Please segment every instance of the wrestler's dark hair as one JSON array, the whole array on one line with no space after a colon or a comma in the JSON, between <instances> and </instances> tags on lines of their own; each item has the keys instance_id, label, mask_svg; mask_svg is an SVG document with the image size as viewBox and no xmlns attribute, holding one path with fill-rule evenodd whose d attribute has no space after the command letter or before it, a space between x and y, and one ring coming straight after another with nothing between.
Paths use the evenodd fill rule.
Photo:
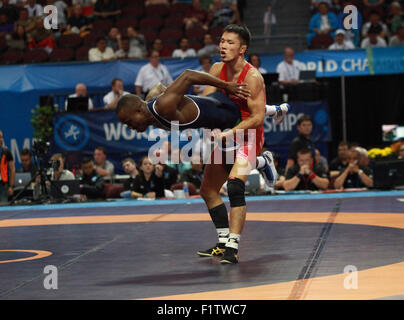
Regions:
<instances>
[{"instance_id":1,"label":"wrestler's dark hair","mask_svg":"<svg viewBox=\"0 0 404 320\"><path fill-rule=\"evenodd\" d=\"M136 95L132 94L127 94L123 96L119 99L119 100L116 107L116 114L118 114L122 111L130 108L134 109L139 108L142 104L142 99Z\"/></svg>"},{"instance_id":2,"label":"wrestler's dark hair","mask_svg":"<svg viewBox=\"0 0 404 320\"><path fill-rule=\"evenodd\" d=\"M231 24L229 25L228 25L224 28L223 33L228 32L235 33L239 36L242 45L246 45L248 49L251 39L251 34L249 30L246 26L242 25Z\"/></svg>"}]
</instances>

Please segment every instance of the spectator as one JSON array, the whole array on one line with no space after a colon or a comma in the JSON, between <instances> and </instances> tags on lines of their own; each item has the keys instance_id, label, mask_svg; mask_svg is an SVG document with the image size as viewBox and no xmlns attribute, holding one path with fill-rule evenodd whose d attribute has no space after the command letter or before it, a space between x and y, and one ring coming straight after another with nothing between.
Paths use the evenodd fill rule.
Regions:
<instances>
[{"instance_id":1,"label":"spectator","mask_svg":"<svg viewBox=\"0 0 404 320\"><path fill-rule=\"evenodd\" d=\"M204 45L198 52L198 54L199 56L208 54L212 56L218 54L219 52L219 46L213 42L213 39L211 34L207 33L204 35L204 39L203 41Z\"/></svg>"},{"instance_id":2,"label":"spectator","mask_svg":"<svg viewBox=\"0 0 404 320\"><path fill-rule=\"evenodd\" d=\"M367 150L365 148L361 147L357 146L359 147L355 147L355 150L359 152L360 157L359 162L359 166L361 166L370 169L372 173L372 169L370 167L370 158L369 158Z\"/></svg>"},{"instance_id":3,"label":"spectator","mask_svg":"<svg viewBox=\"0 0 404 320\"><path fill-rule=\"evenodd\" d=\"M329 6L330 10L335 13L337 14L338 13L341 11L341 1L339 0L332 0L332 2Z\"/></svg>"},{"instance_id":4,"label":"spectator","mask_svg":"<svg viewBox=\"0 0 404 320\"><path fill-rule=\"evenodd\" d=\"M76 3L73 7L71 16L68 18L67 23L66 32L64 32L68 34L71 33L79 34L83 37L91 31L92 27L92 25L90 21L87 17L83 15L83 11L81 5Z\"/></svg>"},{"instance_id":5,"label":"spectator","mask_svg":"<svg viewBox=\"0 0 404 320\"><path fill-rule=\"evenodd\" d=\"M137 169L136 162L131 158L125 158L122 162L122 166L126 174L130 177L124 182L123 186L125 191L132 190L134 189L135 185L135 179L138 175L138 171Z\"/></svg>"},{"instance_id":6,"label":"spectator","mask_svg":"<svg viewBox=\"0 0 404 320\"><path fill-rule=\"evenodd\" d=\"M156 50L159 54L160 57L170 57L172 53L170 50L165 47L164 48L163 41L159 38L155 38L152 44L152 46L150 51L150 55L151 55L153 50Z\"/></svg>"},{"instance_id":7,"label":"spectator","mask_svg":"<svg viewBox=\"0 0 404 320\"><path fill-rule=\"evenodd\" d=\"M0 171L0 203L8 203L8 197L12 195L14 186L15 178L15 164L14 159L9 149L5 146L3 133L0 129L0 160L1 164Z\"/></svg>"},{"instance_id":8,"label":"spectator","mask_svg":"<svg viewBox=\"0 0 404 320\"><path fill-rule=\"evenodd\" d=\"M355 149L349 149L349 159L348 164L344 171L337 177L334 183L336 189L346 188L367 188L373 186L373 178L370 169L362 166L359 164L360 158L360 152Z\"/></svg>"},{"instance_id":9,"label":"spectator","mask_svg":"<svg viewBox=\"0 0 404 320\"><path fill-rule=\"evenodd\" d=\"M109 47L116 51L120 48L121 35L118 27L112 27L109 32L107 38L107 47Z\"/></svg>"},{"instance_id":10,"label":"spectator","mask_svg":"<svg viewBox=\"0 0 404 320\"><path fill-rule=\"evenodd\" d=\"M65 164L65 157L60 153L56 153L58 154L53 154L50 159L52 163L53 172L51 178L52 181L75 180L75 178L74 174L70 171L64 168Z\"/></svg>"},{"instance_id":11,"label":"spectator","mask_svg":"<svg viewBox=\"0 0 404 320\"><path fill-rule=\"evenodd\" d=\"M344 23L344 22L346 18L350 13L344 13L343 10L338 14L337 18L338 20L338 29L343 29L345 32L345 39L352 42L356 48L360 46L361 34L360 29L361 31L363 19L361 13L358 9L357 14L357 24L358 22L357 28L352 28L346 29ZM351 0L343 0L343 7L350 6L354 5L354 2Z\"/></svg>"},{"instance_id":12,"label":"spectator","mask_svg":"<svg viewBox=\"0 0 404 320\"><path fill-rule=\"evenodd\" d=\"M300 61L294 60L294 51L291 47L284 48L284 61L278 64L276 71L279 75L278 81L282 85L289 85L298 84L299 80L301 65Z\"/></svg>"},{"instance_id":13,"label":"spectator","mask_svg":"<svg viewBox=\"0 0 404 320\"><path fill-rule=\"evenodd\" d=\"M36 19L36 28L29 34L27 34L27 38L28 46L29 49L36 48L42 48L48 52L49 55L53 50L56 45L56 43L54 39L52 31L50 30L45 29L43 19L44 18L38 17Z\"/></svg>"},{"instance_id":14,"label":"spectator","mask_svg":"<svg viewBox=\"0 0 404 320\"><path fill-rule=\"evenodd\" d=\"M385 0L363 0L363 13L364 17L368 17L371 13L372 12L379 12L380 14L384 13L384 9L383 7Z\"/></svg>"},{"instance_id":15,"label":"spectator","mask_svg":"<svg viewBox=\"0 0 404 320\"><path fill-rule=\"evenodd\" d=\"M239 5L238 7L239 0L221 0L222 2L223 7L228 7L232 9L234 13L234 21L231 23L237 24L241 24L241 15L239 9Z\"/></svg>"},{"instance_id":16,"label":"spectator","mask_svg":"<svg viewBox=\"0 0 404 320\"><path fill-rule=\"evenodd\" d=\"M324 2L328 4L330 7L332 4L332 0L310 0L310 10L312 14L313 15L318 12L318 8L320 4L320 3Z\"/></svg>"},{"instance_id":17,"label":"spectator","mask_svg":"<svg viewBox=\"0 0 404 320\"><path fill-rule=\"evenodd\" d=\"M47 5L54 5L57 9L57 23L59 28L63 28L66 27L67 24L66 15L65 13L68 7L68 5L64 2L66 1L58 0L47 0Z\"/></svg>"},{"instance_id":18,"label":"spectator","mask_svg":"<svg viewBox=\"0 0 404 320\"><path fill-rule=\"evenodd\" d=\"M105 182L103 178L99 175L98 175L93 162L88 158L84 158L81 165L82 175L80 189L80 194L84 195L89 199L96 199L105 198L104 191Z\"/></svg>"},{"instance_id":19,"label":"spectator","mask_svg":"<svg viewBox=\"0 0 404 320\"><path fill-rule=\"evenodd\" d=\"M227 26L225 25L236 23L237 18L235 13L232 8L227 6L223 6L222 1L220 0L213 0L211 4L210 5L208 15L208 26L209 28L213 28L219 26Z\"/></svg>"},{"instance_id":20,"label":"spectator","mask_svg":"<svg viewBox=\"0 0 404 320\"><path fill-rule=\"evenodd\" d=\"M187 181L188 182L192 183L196 188L198 190L200 189L203 178L203 166L202 159L198 154L197 156L193 156L191 159L191 168L186 170L181 174L180 181L183 182Z\"/></svg>"},{"instance_id":21,"label":"spectator","mask_svg":"<svg viewBox=\"0 0 404 320\"><path fill-rule=\"evenodd\" d=\"M146 53L145 39L143 35L139 33L137 29L133 27L128 27L127 30L127 35L129 39L130 51L130 55L135 58L139 58L140 59L145 57Z\"/></svg>"},{"instance_id":22,"label":"spectator","mask_svg":"<svg viewBox=\"0 0 404 320\"><path fill-rule=\"evenodd\" d=\"M27 48L27 39L26 34L22 25L18 25L16 28L16 30L12 33L11 38L8 42L8 46L11 48L21 49L22 50Z\"/></svg>"},{"instance_id":23,"label":"spectator","mask_svg":"<svg viewBox=\"0 0 404 320\"><path fill-rule=\"evenodd\" d=\"M281 159L279 155L273 153L273 157L274 163L278 176L277 181L274 187L276 189L283 189L283 184L285 180L285 170L280 165L280 161ZM264 188L267 188L266 184Z\"/></svg>"},{"instance_id":24,"label":"spectator","mask_svg":"<svg viewBox=\"0 0 404 320\"><path fill-rule=\"evenodd\" d=\"M93 156L95 169L98 175L102 177L110 176L111 178L114 174L114 166L110 161L106 159L107 157L106 151L104 147L98 146L100 147L95 148Z\"/></svg>"},{"instance_id":25,"label":"spectator","mask_svg":"<svg viewBox=\"0 0 404 320\"><path fill-rule=\"evenodd\" d=\"M386 24L392 34L396 34L401 25L404 23L404 18L402 9L400 4L398 1L394 1L390 6L389 9L389 13L386 19Z\"/></svg>"},{"instance_id":26,"label":"spectator","mask_svg":"<svg viewBox=\"0 0 404 320\"><path fill-rule=\"evenodd\" d=\"M390 38L389 46L403 46L404 44L404 24L400 26L397 31L397 34Z\"/></svg>"},{"instance_id":27,"label":"spectator","mask_svg":"<svg viewBox=\"0 0 404 320\"><path fill-rule=\"evenodd\" d=\"M337 157L333 159L330 163L329 167L330 173L330 178L334 178L341 174L343 170L347 167L349 158L349 145L346 141L341 141L338 146L338 153Z\"/></svg>"},{"instance_id":28,"label":"spectator","mask_svg":"<svg viewBox=\"0 0 404 320\"><path fill-rule=\"evenodd\" d=\"M297 152L297 163L290 167L287 171L285 179L283 186L286 191L295 190L323 190L328 188L329 182L326 171L321 164L315 164L314 159L312 154L312 150L304 148Z\"/></svg>"},{"instance_id":29,"label":"spectator","mask_svg":"<svg viewBox=\"0 0 404 320\"><path fill-rule=\"evenodd\" d=\"M78 83L75 88L75 93L68 96L68 98L85 97L87 97L87 88L85 84L83 83ZM94 107L92 99L89 96L88 99L88 109L89 111L94 109ZM67 110L68 99L66 99L65 104L65 110Z\"/></svg>"},{"instance_id":30,"label":"spectator","mask_svg":"<svg viewBox=\"0 0 404 320\"><path fill-rule=\"evenodd\" d=\"M261 74L266 74L267 72L267 70L265 68L261 67L261 62L260 57L257 53L253 53L249 55L249 57L248 62L252 64L256 69L258 69Z\"/></svg>"},{"instance_id":31,"label":"spectator","mask_svg":"<svg viewBox=\"0 0 404 320\"><path fill-rule=\"evenodd\" d=\"M324 168L327 173L329 172L329 168L328 161L323 155L322 156L318 148L315 148L315 163L320 164L321 164L323 168Z\"/></svg>"},{"instance_id":32,"label":"spectator","mask_svg":"<svg viewBox=\"0 0 404 320\"><path fill-rule=\"evenodd\" d=\"M125 59L136 58L133 56L131 56L130 48L129 43L129 38L127 37L123 37L120 41L120 46L118 50L116 50L115 55L116 59Z\"/></svg>"},{"instance_id":33,"label":"spectator","mask_svg":"<svg viewBox=\"0 0 404 320\"><path fill-rule=\"evenodd\" d=\"M116 78L112 80L111 85L111 91L104 96L103 98L104 108L107 109L115 109L118 101L120 97L124 95L129 94L129 92L125 91L124 90L122 79Z\"/></svg>"},{"instance_id":34,"label":"spectator","mask_svg":"<svg viewBox=\"0 0 404 320\"><path fill-rule=\"evenodd\" d=\"M144 4L146 5L144 6L147 6L161 4L168 6L169 6L169 1L167 0L146 0Z\"/></svg>"},{"instance_id":35,"label":"spectator","mask_svg":"<svg viewBox=\"0 0 404 320\"><path fill-rule=\"evenodd\" d=\"M140 195L145 198L157 198L164 197L164 182L161 169L155 170L154 166L150 160L146 155L140 160L139 171L139 175L135 178L134 189L131 191L135 191L140 197Z\"/></svg>"},{"instance_id":36,"label":"spectator","mask_svg":"<svg viewBox=\"0 0 404 320\"><path fill-rule=\"evenodd\" d=\"M398 152L397 159L402 160L404 160L404 143L402 144L401 144L398 150Z\"/></svg>"},{"instance_id":37,"label":"spectator","mask_svg":"<svg viewBox=\"0 0 404 320\"><path fill-rule=\"evenodd\" d=\"M330 44L329 50L346 50L355 49L355 47L353 43L349 40L345 40L345 31L342 29L338 29L335 34L335 41L331 46Z\"/></svg>"},{"instance_id":38,"label":"spectator","mask_svg":"<svg viewBox=\"0 0 404 320\"><path fill-rule=\"evenodd\" d=\"M121 11L116 1L110 0L97 0L96 4L95 2L94 10L93 14L96 19L114 19L118 17L121 13Z\"/></svg>"},{"instance_id":39,"label":"spectator","mask_svg":"<svg viewBox=\"0 0 404 320\"><path fill-rule=\"evenodd\" d=\"M19 14L19 18L14 24L14 29L16 33L18 26L22 26L26 36L30 34L36 27L36 22L34 18L29 17L28 12L29 11L25 8L24 8L20 10Z\"/></svg>"},{"instance_id":40,"label":"spectator","mask_svg":"<svg viewBox=\"0 0 404 320\"><path fill-rule=\"evenodd\" d=\"M272 8L271 6L267 6L267 8L264 14L263 20L264 28L264 35L268 37L271 35L272 29L273 27L276 23L276 17L272 10Z\"/></svg>"},{"instance_id":41,"label":"spectator","mask_svg":"<svg viewBox=\"0 0 404 320\"><path fill-rule=\"evenodd\" d=\"M95 48L91 48L88 53L90 62L95 62L104 61L102 62L110 61L115 59L115 55L113 50L111 47L107 47L107 40L104 38L100 38L97 42L97 44Z\"/></svg>"},{"instance_id":42,"label":"spectator","mask_svg":"<svg viewBox=\"0 0 404 320\"><path fill-rule=\"evenodd\" d=\"M206 24L207 16L207 11L201 8L201 5L200 0L192 0L192 7L188 10L187 11L185 16L184 21L185 28L186 30L198 27L202 27L206 29L207 30L208 29Z\"/></svg>"},{"instance_id":43,"label":"spectator","mask_svg":"<svg viewBox=\"0 0 404 320\"><path fill-rule=\"evenodd\" d=\"M31 176L34 176L37 170L37 168L35 164L34 165L32 157L32 153L29 149L25 148L21 150L20 155L21 163L22 167L17 170L17 172L27 172L31 173Z\"/></svg>"},{"instance_id":44,"label":"spectator","mask_svg":"<svg viewBox=\"0 0 404 320\"><path fill-rule=\"evenodd\" d=\"M212 59L210 55L206 54L199 56L199 63L202 68L201 72L202 71L206 73L209 73L210 67L211 67ZM196 95L202 95L203 92L206 86L207 85L194 85L193 88L193 93Z\"/></svg>"},{"instance_id":45,"label":"spectator","mask_svg":"<svg viewBox=\"0 0 404 320\"><path fill-rule=\"evenodd\" d=\"M387 45L386 41L381 37L379 35L381 31L381 27L379 26L372 26L367 33L368 37L362 40L361 47L362 48L384 47L388 46Z\"/></svg>"},{"instance_id":46,"label":"spectator","mask_svg":"<svg viewBox=\"0 0 404 320\"><path fill-rule=\"evenodd\" d=\"M158 171L162 173L162 174L164 189L170 190L171 186L177 183L178 179L178 171L174 168L169 166L165 163L160 163L155 165L156 172L157 171Z\"/></svg>"},{"instance_id":47,"label":"spectator","mask_svg":"<svg viewBox=\"0 0 404 320\"><path fill-rule=\"evenodd\" d=\"M309 32L307 35L307 41L308 47L312 47L311 46L312 39L316 36L324 35L328 35L334 37L335 30L337 29L338 23L337 17L334 13L329 11L329 5L325 2L320 2L318 9L318 13L314 14L310 20L309 27Z\"/></svg>"},{"instance_id":48,"label":"spectator","mask_svg":"<svg viewBox=\"0 0 404 320\"><path fill-rule=\"evenodd\" d=\"M389 31L387 25L383 22L381 20L380 14L375 11L370 14L369 21L364 24L362 28L362 37L365 38L369 36L369 32L372 27L373 29L374 30L378 30L378 36L382 38L387 39L389 35Z\"/></svg>"},{"instance_id":49,"label":"spectator","mask_svg":"<svg viewBox=\"0 0 404 320\"><path fill-rule=\"evenodd\" d=\"M5 38L6 36L7 35L12 34L14 30L14 25L8 21L8 18L6 14L2 13L0 13L0 38Z\"/></svg>"},{"instance_id":50,"label":"spectator","mask_svg":"<svg viewBox=\"0 0 404 320\"><path fill-rule=\"evenodd\" d=\"M18 18L19 17L19 13L17 7L13 4L10 3L9 0L2 0L2 2L0 4L0 15L3 14L7 15L7 19L10 23L14 23Z\"/></svg>"},{"instance_id":51,"label":"spectator","mask_svg":"<svg viewBox=\"0 0 404 320\"><path fill-rule=\"evenodd\" d=\"M27 3L24 8L25 8L29 11L28 12L29 17L42 17L43 15L44 14L42 5L37 3L36 0L27 0Z\"/></svg>"},{"instance_id":52,"label":"spectator","mask_svg":"<svg viewBox=\"0 0 404 320\"><path fill-rule=\"evenodd\" d=\"M188 38L184 37L182 37L179 42L179 48L174 50L172 54L172 57L175 58L180 58L182 59L190 57L194 57L196 56L196 52L195 49L189 47L189 42Z\"/></svg>"},{"instance_id":53,"label":"spectator","mask_svg":"<svg viewBox=\"0 0 404 320\"><path fill-rule=\"evenodd\" d=\"M149 58L149 63L141 67L137 76L135 83L135 88L137 96L142 96L146 97L150 89L155 85L160 82L167 87L169 85L173 82L173 80L166 66L160 63L159 52L153 49Z\"/></svg>"},{"instance_id":54,"label":"spectator","mask_svg":"<svg viewBox=\"0 0 404 320\"><path fill-rule=\"evenodd\" d=\"M286 165L285 172L287 172L290 167L296 164L297 160L297 152L302 149L308 149L312 151L312 155L313 161L315 158L315 148L313 143L310 137L313 127L313 123L312 119L310 115L304 115L299 117L297 121L297 126L298 136L291 142L288 160Z\"/></svg>"}]
</instances>

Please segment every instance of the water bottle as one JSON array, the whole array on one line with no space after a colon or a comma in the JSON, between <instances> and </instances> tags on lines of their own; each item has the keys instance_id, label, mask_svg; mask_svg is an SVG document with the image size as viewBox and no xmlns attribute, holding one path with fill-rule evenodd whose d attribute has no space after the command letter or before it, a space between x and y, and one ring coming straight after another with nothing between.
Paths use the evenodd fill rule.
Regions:
<instances>
[{"instance_id":1,"label":"water bottle","mask_svg":"<svg viewBox=\"0 0 404 320\"><path fill-rule=\"evenodd\" d=\"M185 197L185 198L189 197L189 192L188 183L186 180L183 184L183 189Z\"/></svg>"}]
</instances>

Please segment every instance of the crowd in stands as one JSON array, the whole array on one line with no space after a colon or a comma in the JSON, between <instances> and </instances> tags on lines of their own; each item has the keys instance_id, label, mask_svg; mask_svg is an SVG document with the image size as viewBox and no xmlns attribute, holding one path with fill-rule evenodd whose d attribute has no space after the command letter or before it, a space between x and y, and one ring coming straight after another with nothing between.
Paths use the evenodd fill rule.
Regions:
<instances>
[{"instance_id":1,"label":"crowd in stands","mask_svg":"<svg viewBox=\"0 0 404 320\"><path fill-rule=\"evenodd\" d=\"M182 58L199 56L203 54L216 54L218 50L217 44L223 27L230 23L242 23L242 1L232 0L176 0L158 1L124 0L0 0L0 64L8 64L81 60L96 61L106 61L118 59L141 59L149 57L151 49L158 50L161 57L171 57ZM57 29L47 28L44 23L50 17L43 11L46 5L54 5L57 9Z\"/></svg>"},{"instance_id":2,"label":"crowd in stands","mask_svg":"<svg viewBox=\"0 0 404 320\"><path fill-rule=\"evenodd\" d=\"M311 0L310 9L312 14L308 28L307 39L307 46L311 49L315 49L346 50L358 48L397 46L404 45L404 2L395 0ZM343 8L353 8L353 5L358 11L347 10L345 13Z\"/></svg>"}]
</instances>

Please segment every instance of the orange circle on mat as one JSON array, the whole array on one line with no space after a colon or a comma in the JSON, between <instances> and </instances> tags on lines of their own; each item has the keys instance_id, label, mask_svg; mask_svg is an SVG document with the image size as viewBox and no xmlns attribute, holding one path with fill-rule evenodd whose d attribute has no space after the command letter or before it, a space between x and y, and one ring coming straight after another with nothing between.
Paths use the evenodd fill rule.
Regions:
<instances>
[{"instance_id":1,"label":"orange circle on mat","mask_svg":"<svg viewBox=\"0 0 404 320\"><path fill-rule=\"evenodd\" d=\"M20 262L23 261L34 260L44 258L53 254L49 251L37 250L0 250L0 252L24 252L33 253L36 255L25 258L16 259L12 260L8 260L0 261L0 265L2 263L4 263Z\"/></svg>"}]
</instances>

